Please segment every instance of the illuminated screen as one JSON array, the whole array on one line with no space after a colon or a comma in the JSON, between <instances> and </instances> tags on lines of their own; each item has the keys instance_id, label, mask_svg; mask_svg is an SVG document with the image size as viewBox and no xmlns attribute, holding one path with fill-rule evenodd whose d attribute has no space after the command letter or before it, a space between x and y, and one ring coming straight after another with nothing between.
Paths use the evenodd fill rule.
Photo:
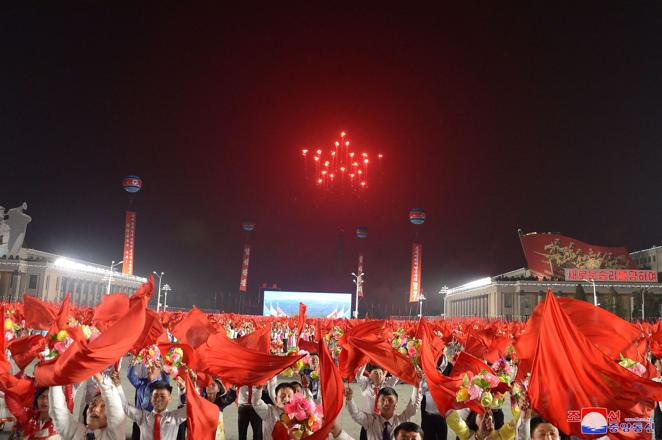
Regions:
<instances>
[{"instance_id":1,"label":"illuminated screen","mask_svg":"<svg viewBox=\"0 0 662 440\"><path fill-rule=\"evenodd\" d=\"M299 292L293 292L264 290L263 316L294 316L298 315L300 302L305 304L307 308L306 313L307 317L351 318L352 295L348 293Z\"/></svg>"}]
</instances>

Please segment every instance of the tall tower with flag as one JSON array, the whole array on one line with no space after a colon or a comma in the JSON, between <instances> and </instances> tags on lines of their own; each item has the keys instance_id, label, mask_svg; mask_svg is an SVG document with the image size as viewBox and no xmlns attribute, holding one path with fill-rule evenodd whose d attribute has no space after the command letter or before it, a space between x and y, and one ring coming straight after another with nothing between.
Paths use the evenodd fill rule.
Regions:
<instances>
[{"instance_id":1,"label":"tall tower with flag","mask_svg":"<svg viewBox=\"0 0 662 440\"><path fill-rule=\"evenodd\" d=\"M123 188L129 195L129 201L125 216L124 246L122 272L124 274L132 275L134 267L134 253L135 245L136 223L136 213L133 208L133 202L136 195L142 188L143 184L141 177L130 175L123 179Z\"/></svg>"}]
</instances>

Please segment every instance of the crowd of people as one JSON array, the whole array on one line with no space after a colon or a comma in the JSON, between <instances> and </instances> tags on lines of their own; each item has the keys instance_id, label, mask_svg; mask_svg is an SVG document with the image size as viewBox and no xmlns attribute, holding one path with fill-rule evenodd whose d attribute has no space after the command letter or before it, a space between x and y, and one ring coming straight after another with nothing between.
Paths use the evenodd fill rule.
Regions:
<instances>
[{"instance_id":1,"label":"crowd of people","mask_svg":"<svg viewBox=\"0 0 662 440\"><path fill-rule=\"evenodd\" d=\"M67 386L39 387L35 391L33 408L25 408L10 400L6 401L11 416L4 418L13 422L11 429L13 439L138 439L177 440L186 438L186 385L180 377L176 381L180 403L176 409L168 409L173 398L173 387L167 374L157 366L144 367L133 359L128 369L127 379L135 389L135 397L132 403L127 402L119 372L114 365L96 374L81 386L72 388L74 393L84 390L84 398L78 416L71 411L67 401ZM353 421L361 426L360 440L445 440L450 428L460 440L509 439L558 439L566 437L554 426L532 412L524 395L513 408L512 420L504 422L503 410L497 409L482 414L468 410L450 410L444 415L439 414L420 369L421 387L412 387L411 397L404 406L394 388L400 380L377 365L368 364L361 367L355 379L361 394L355 401L353 388L345 387L346 407ZM254 440L273 439L276 425L281 421L287 404L298 394L318 403L322 400L319 389L319 355L313 352L310 356L310 367L294 380L275 377L262 387L225 387L220 379L214 378L205 388L194 390L221 410L237 401L238 409L237 435L229 434L220 417L215 439L236 438L243 440L249 438L249 426ZM333 438L344 440L352 439L337 421L330 432ZM438 364L439 371L450 376L453 367L444 354ZM662 371L662 361L656 361L656 367ZM127 419L132 422L131 429L126 431Z\"/></svg>"},{"instance_id":2,"label":"crowd of people","mask_svg":"<svg viewBox=\"0 0 662 440\"><path fill-rule=\"evenodd\" d=\"M449 436L462 440L494 440L561 439L579 435L579 410L572 405L587 402L612 404L622 420L611 422L604 438L662 438L662 412L657 401L662 399L662 360L658 359L660 327L626 324L585 302L548 296L546 303L527 323L464 321L447 322L327 321L306 319L303 304L298 318L272 320L243 316L206 316L196 309L186 314L162 316L146 310L148 295L141 293L116 314L120 299L104 312L71 312L65 304L50 314L39 314L48 307L33 300L22 307L2 308L5 319L4 345L0 352L0 388L4 413L0 421L14 439L131 439L156 440L203 439L276 440L332 438L347 440L361 427L356 440L446 440ZM224 424L223 411L233 403L237 409L237 426ZM136 316L142 319L140 337L124 337ZM112 309L114 318L99 319ZM411 385L410 398L400 395ZM340 416L343 407L351 420ZM592 343L581 332L591 333Z\"/></svg>"}]
</instances>

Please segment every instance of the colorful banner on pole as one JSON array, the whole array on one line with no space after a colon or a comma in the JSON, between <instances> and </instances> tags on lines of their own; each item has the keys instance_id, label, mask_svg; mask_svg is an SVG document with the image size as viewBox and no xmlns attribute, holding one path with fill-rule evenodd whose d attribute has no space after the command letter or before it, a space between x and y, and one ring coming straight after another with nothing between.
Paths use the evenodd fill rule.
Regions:
<instances>
[{"instance_id":1,"label":"colorful banner on pole","mask_svg":"<svg viewBox=\"0 0 662 440\"><path fill-rule=\"evenodd\" d=\"M421 292L421 281L422 259L422 244L414 242L412 246L412 259L411 272L410 291L409 302L417 302L420 300Z\"/></svg>"},{"instance_id":2,"label":"colorful banner on pole","mask_svg":"<svg viewBox=\"0 0 662 440\"><path fill-rule=\"evenodd\" d=\"M362 253L359 253L357 274L360 275L363 273L363 261L364 257ZM361 277L361 282L358 283L357 292L357 293L359 297L363 297L364 296L363 291L363 277Z\"/></svg>"},{"instance_id":3,"label":"colorful banner on pole","mask_svg":"<svg viewBox=\"0 0 662 440\"><path fill-rule=\"evenodd\" d=\"M522 246L529 269L533 275L543 278L562 280L565 278L565 269L583 269L587 270L608 269L635 269L627 249L620 247L605 247L593 245L562 235L546 233L530 233L520 236Z\"/></svg>"},{"instance_id":4,"label":"colorful banner on pole","mask_svg":"<svg viewBox=\"0 0 662 440\"><path fill-rule=\"evenodd\" d=\"M122 273L124 274L133 275L134 252L136 221L136 212L127 210L125 219L124 247Z\"/></svg>"},{"instance_id":5,"label":"colorful banner on pole","mask_svg":"<svg viewBox=\"0 0 662 440\"><path fill-rule=\"evenodd\" d=\"M247 292L247 279L249 263L250 255L250 244L246 243L244 246L242 265L239 292Z\"/></svg>"}]
</instances>

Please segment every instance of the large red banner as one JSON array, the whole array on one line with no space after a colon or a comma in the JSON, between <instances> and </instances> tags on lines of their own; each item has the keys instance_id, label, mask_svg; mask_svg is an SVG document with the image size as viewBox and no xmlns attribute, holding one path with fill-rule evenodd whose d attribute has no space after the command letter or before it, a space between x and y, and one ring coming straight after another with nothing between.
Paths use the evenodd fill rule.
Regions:
<instances>
[{"instance_id":1,"label":"large red banner","mask_svg":"<svg viewBox=\"0 0 662 440\"><path fill-rule=\"evenodd\" d=\"M133 275L134 252L136 221L136 212L127 210L125 218L124 248L123 259L122 273L130 275Z\"/></svg>"},{"instance_id":2,"label":"large red banner","mask_svg":"<svg viewBox=\"0 0 662 440\"><path fill-rule=\"evenodd\" d=\"M246 243L244 246L242 265L239 292L247 292L247 278L249 265L250 253L250 244Z\"/></svg>"},{"instance_id":3,"label":"large red banner","mask_svg":"<svg viewBox=\"0 0 662 440\"><path fill-rule=\"evenodd\" d=\"M409 302L417 302L420 300L421 292L421 281L422 259L422 244L414 242L412 246L412 254L411 273Z\"/></svg>"},{"instance_id":4,"label":"large red banner","mask_svg":"<svg viewBox=\"0 0 662 440\"><path fill-rule=\"evenodd\" d=\"M535 277L563 280L565 276L564 269L627 269L634 268L627 249L620 247L606 247L589 244L563 235L546 233L531 233L521 236L521 242L529 269Z\"/></svg>"},{"instance_id":5,"label":"large red banner","mask_svg":"<svg viewBox=\"0 0 662 440\"><path fill-rule=\"evenodd\" d=\"M363 261L364 257L362 253L359 253L358 262L358 267L357 274L359 275L363 274ZM357 293L359 297L363 297L364 296L363 291L363 277L361 277L361 282L358 283L357 292Z\"/></svg>"}]
</instances>

